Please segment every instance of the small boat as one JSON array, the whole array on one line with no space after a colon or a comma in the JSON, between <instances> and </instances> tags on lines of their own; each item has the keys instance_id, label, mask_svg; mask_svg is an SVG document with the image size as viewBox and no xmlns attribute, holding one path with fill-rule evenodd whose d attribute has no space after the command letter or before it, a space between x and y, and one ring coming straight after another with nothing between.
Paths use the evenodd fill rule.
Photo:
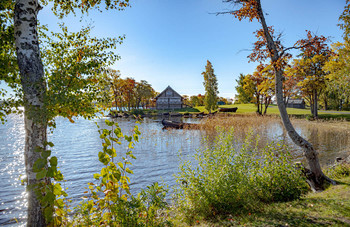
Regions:
<instances>
[{"instance_id":1,"label":"small boat","mask_svg":"<svg viewBox=\"0 0 350 227\"><path fill-rule=\"evenodd\" d=\"M185 118L191 118L192 116L192 114L188 113L184 113L183 116Z\"/></svg>"},{"instance_id":2,"label":"small boat","mask_svg":"<svg viewBox=\"0 0 350 227\"><path fill-rule=\"evenodd\" d=\"M169 128L182 129L184 128L189 129L193 129L198 128L198 124L184 123L172 121L163 119L162 122L162 126L163 124L164 128Z\"/></svg>"},{"instance_id":3,"label":"small boat","mask_svg":"<svg viewBox=\"0 0 350 227\"><path fill-rule=\"evenodd\" d=\"M224 108L220 107L219 109L218 107L218 112L236 112L238 108L239 107L229 108Z\"/></svg>"}]
</instances>

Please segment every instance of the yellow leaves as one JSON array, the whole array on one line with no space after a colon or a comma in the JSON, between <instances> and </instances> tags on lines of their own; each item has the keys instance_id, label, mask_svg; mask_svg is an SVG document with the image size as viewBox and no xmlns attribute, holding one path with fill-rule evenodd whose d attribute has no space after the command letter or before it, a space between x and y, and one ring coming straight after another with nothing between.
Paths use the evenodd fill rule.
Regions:
<instances>
[{"instance_id":1,"label":"yellow leaves","mask_svg":"<svg viewBox=\"0 0 350 227\"><path fill-rule=\"evenodd\" d=\"M77 61L78 63L81 62L82 58L83 58L84 52L81 50L78 51Z\"/></svg>"}]
</instances>

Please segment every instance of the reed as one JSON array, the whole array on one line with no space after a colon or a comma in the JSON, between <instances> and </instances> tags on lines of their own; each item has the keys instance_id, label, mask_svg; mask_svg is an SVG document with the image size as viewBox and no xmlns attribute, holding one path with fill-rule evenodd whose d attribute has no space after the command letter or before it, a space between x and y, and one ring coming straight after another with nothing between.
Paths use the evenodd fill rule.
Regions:
<instances>
[{"instance_id":1,"label":"reed","mask_svg":"<svg viewBox=\"0 0 350 227\"><path fill-rule=\"evenodd\" d=\"M222 115L208 118L202 121L199 127L200 130L205 132L207 136L211 136L215 137L219 128L224 129L228 131L229 129L234 128L234 135L237 139L241 139L245 138L248 133L252 133L254 136L258 135L264 135L268 134L268 130L272 127L282 127L279 117L274 115L264 116L258 116L254 114L243 114L241 115Z\"/></svg>"},{"instance_id":2,"label":"reed","mask_svg":"<svg viewBox=\"0 0 350 227\"><path fill-rule=\"evenodd\" d=\"M201 131L208 139L208 141L213 141L217 135L217 129L224 129L228 134L231 128L233 128L234 137L238 142L242 142L245 137L250 133L255 137L260 136L259 147L263 147L268 143L274 141L280 141L293 149L293 155L296 161L304 161L303 151L292 142L284 128L279 116L277 115L260 116L253 114L243 114L241 115L236 115L216 116L211 118L203 119L199 127ZM343 149L350 143L350 123L343 120L323 120L309 121L305 119L300 119L292 117L291 120L296 129L301 135L312 143L319 152L322 161L322 165L327 165L334 161L334 152L328 152L334 150L339 150L338 155L342 157L348 152Z\"/></svg>"}]
</instances>

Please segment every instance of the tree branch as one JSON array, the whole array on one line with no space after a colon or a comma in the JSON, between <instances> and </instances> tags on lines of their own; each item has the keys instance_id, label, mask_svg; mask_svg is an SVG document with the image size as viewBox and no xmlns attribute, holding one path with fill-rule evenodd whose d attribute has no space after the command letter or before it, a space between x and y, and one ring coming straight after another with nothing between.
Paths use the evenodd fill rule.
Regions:
<instances>
[{"instance_id":1,"label":"tree branch","mask_svg":"<svg viewBox=\"0 0 350 227\"><path fill-rule=\"evenodd\" d=\"M293 49L300 49L308 46L312 44L314 42L309 42L301 46L295 46L286 48L282 50L281 55L282 57L286 51Z\"/></svg>"},{"instance_id":2,"label":"tree branch","mask_svg":"<svg viewBox=\"0 0 350 227\"><path fill-rule=\"evenodd\" d=\"M236 10L234 11L229 11L223 12L209 13L210 14L215 14L217 17L219 15L232 14L235 12L236 12Z\"/></svg>"}]
</instances>

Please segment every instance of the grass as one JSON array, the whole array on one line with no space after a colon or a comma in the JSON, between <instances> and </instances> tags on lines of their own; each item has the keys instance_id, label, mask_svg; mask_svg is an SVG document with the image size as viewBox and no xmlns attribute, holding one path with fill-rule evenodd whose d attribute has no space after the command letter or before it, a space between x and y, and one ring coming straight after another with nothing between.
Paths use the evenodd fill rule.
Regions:
<instances>
[{"instance_id":1,"label":"grass","mask_svg":"<svg viewBox=\"0 0 350 227\"><path fill-rule=\"evenodd\" d=\"M330 110L330 111L319 110L319 118L327 120L331 119L338 120L345 120L350 121L350 111L334 111ZM234 104L232 105L220 105L219 107L229 108L238 107L238 109L236 113L230 113L233 114L255 114L257 109L255 105L253 104ZM298 118L305 118L311 114L309 109L307 109L287 108L287 113ZM274 115L279 115L279 110L277 106L278 105L271 105L268 107L267 114L269 115L273 114ZM193 109L197 109L199 112L203 112L207 113L204 106L198 106Z\"/></svg>"},{"instance_id":2,"label":"grass","mask_svg":"<svg viewBox=\"0 0 350 227\"><path fill-rule=\"evenodd\" d=\"M261 208L256 212L246 212L234 215L219 216L215 219L210 221L206 220L196 220L193 226L350 226L350 176L338 180L338 185L329 187L327 190L319 193L310 193L295 201L269 204ZM175 220L175 226L187 226L180 221L177 222Z\"/></svg>"}]
</instances>

